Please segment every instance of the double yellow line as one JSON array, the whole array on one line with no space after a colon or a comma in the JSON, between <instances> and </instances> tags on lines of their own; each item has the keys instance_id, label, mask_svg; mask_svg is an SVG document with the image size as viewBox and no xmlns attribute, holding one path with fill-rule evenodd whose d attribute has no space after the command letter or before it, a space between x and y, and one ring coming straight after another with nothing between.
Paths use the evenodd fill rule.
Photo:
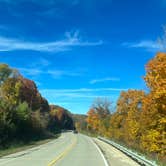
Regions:
<instances>
[{"instance_id":1,"label":"double yellow line","mask_svg":"<svg viewBox=\"0 0 166 166\"><path fill-rule=\"evenodd\" d=\"M46 166L53 166L55 164L57 164L55 163L69 153L70 150L75 146L77 142L77 138L76 138L73 143L66 148L65 151L64 151L61 153Z\"/></svg>"}]
</instances>

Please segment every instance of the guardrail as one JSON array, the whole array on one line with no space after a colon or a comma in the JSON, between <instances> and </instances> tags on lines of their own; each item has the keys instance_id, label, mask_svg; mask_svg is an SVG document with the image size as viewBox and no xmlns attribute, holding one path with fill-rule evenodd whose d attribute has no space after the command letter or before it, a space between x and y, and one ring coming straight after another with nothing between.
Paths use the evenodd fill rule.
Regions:
<instances>
[{"instance_id":1,"label":"guardrail","mask_svg":"<svg viewBox=\"0 0 166 166\"><path fill-rule=\"evenodd\" d=\"M128 156L132 158L132 159L136 161L142 165L149 166L157 166L156 162L154 161L147 160L144 156L141 156L134 152L114 142L110 140L106 139L102 137L99 137L97 138L113 146L124 153Z\"/></svg>"}]
</instances>

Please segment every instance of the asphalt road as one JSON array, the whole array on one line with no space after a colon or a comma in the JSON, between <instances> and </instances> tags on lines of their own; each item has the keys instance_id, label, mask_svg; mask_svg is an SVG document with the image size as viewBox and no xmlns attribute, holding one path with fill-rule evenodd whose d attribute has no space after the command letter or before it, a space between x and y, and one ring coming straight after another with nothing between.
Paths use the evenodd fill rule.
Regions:
<instances>
[{"instance_id":1,"label":"asphalt road","mask_svg":"<svg viewBox=\"0 0 166 166\"><path fill-rule=\"evenodd\" d=\"M57 166L107 166L107 163L101 152L91 138L84 135L78 134L74 134L71 132L66 132L68 133L63 133L59 138L52 141L46 144L24 151L10 155L0 158L0 166Z\"/></svg>"}]
</instances>

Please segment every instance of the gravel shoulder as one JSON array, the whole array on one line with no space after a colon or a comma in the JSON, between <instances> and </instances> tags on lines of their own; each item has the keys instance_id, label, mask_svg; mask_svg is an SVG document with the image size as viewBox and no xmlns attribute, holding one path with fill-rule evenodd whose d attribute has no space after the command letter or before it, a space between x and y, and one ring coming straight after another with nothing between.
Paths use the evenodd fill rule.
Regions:
<instances>
[{"instance_id":1,"label":"gravel shoulder","mask_svg":"<svg viewBox=\"0 0 166 166\"><path fill-rule=\"evenodd\" d=\"M123 153L112 146L102 141L97 139L98 138L94 138L94 140L96 143L100 148L104 154L110 166L123 166L121 165L126 166L140 166L139 164L127 156Z\"/></svg>"}]
</instances>

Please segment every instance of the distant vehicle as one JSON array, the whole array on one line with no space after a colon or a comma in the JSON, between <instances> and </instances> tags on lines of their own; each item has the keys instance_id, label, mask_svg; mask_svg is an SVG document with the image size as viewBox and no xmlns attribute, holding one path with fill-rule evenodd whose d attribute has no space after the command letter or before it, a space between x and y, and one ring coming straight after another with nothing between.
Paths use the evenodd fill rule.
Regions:
<instances>
[{"instance_id":1,"label":"distant vehicle","mask_svg":"<svg viewBox=\"0 0 166 166\"><path fill-rule=\"evenodd\" d=\"M66 132L72 132L74 130L68 130L64 129L60 131L63 133Z\"/></svg>"},{"instance_id":2,"label":"distant vehicle","mask_svg":"<svg viewBox=\"0 0 166 166\"><path fill-rule=\"evenodd\" d=\"M76 134L79 132L77 130L73 130L73 133Z\"/></svg>"}]
</instances>

